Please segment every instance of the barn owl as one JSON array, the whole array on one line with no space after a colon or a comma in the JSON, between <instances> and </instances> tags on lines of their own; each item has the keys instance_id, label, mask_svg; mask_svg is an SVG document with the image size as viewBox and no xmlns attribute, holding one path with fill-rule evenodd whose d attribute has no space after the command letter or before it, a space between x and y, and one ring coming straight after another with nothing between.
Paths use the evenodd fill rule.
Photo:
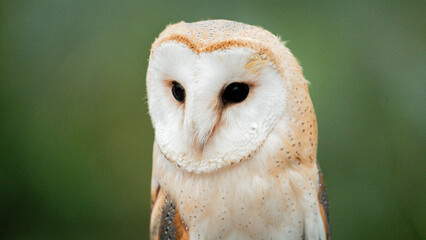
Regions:
<instances>
[{"instance_id":1,"label":"barn owl","mask_svg":"<svg viewBox=\"0 0 426 240\"><path fill-rule=\"evenodd\" d=\"M147 73L147 88L149 111L155 132L151 189L151 214L150 229L151 239L308 239L323 240L330 239L330 231L327 195L317 160L317 126L316 117L302 70L297 61L280 39L262 28L226 20L209 20L192 23L182 22L168 26L153 43Z\"/></svg>"}]
</instances>

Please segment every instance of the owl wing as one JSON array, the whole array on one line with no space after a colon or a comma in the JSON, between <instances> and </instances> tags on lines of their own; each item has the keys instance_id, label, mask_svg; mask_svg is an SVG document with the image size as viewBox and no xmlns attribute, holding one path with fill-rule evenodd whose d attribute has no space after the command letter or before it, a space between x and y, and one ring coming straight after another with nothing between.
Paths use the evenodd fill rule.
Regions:
<instances>
[{"instance_id":1,"label":"owl wing","mask_svg":"<svg viewBox=\"0 0 426 240\"><path fill-rule=\"evenodd\" d=\"M161 240L165 239L176 240L190 240L189 235L187 229L183 220L175 203L168 195L164 194L160 186L157 188L155 196L154 195L152 199L151 220L150 228L151 240Z\"/></svg>"},{"instance_id":2,"label":"owl wing","mask_svg":"<svg viewBox=\"0 0 426 240\"><path fill-rule=\"evenodd\" d=\"M158 149L154 143L153 156L153 169L151 191L151 211L150 234L150 240L188 240L190 239L187 228L181 216L177 206L175 202L168 194L164 192L156 178L155 169L156 171L156 162L158 155Z\"/></svg>"},{"instance_id":3,"label":"owl wing","mask_svg":"<svg viewBox=\"0 0 426 240\"><path fill-rule=\"evenodd\" d=\"M329 203L327 190L324 182L323 177L318 161L317 162L318 173L319 179L319 186L318 199L320 210L322 221L324 225L324 230L326 237L327 240L331 240L331 225L329 213Z\"/></svg>"}]
</instances>

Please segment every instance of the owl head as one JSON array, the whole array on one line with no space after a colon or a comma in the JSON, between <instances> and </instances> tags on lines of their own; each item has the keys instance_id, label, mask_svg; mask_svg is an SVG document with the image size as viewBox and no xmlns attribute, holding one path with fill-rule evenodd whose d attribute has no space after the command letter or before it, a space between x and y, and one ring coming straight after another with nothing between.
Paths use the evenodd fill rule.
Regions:
<instances>
[{"instance_id":1,"label":"owl head","mask_svg":"<svg viewBox=\"0 0 426 240\"><path fill-rule=\"evenodd\" d=\"M225 20L211 20L192 23L181 22L167 27L154 42L152 46L147 74L147 87L149 111L155 131L155 140L160 152L166 159L185 171L199 173L212 172L248 159L255 155L262 147L277 124L284 121L289 130L290 135L299 134L300 142L309 137L308 129L302 130L304 125L315 124L315 116L307 88L307 83L296 60L280 39L262 28ZM316 148L316 131L314 137L311 130L311 147Z\"/></svg>"}]
</instances>

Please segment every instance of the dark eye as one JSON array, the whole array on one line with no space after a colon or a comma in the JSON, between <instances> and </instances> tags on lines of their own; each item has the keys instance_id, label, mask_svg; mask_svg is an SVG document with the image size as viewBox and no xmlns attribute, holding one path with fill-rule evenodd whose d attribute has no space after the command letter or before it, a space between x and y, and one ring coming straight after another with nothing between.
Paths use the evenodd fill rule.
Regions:
<instances>
[{"instance_id":1,"label":"dark eye","mask_svg":"<svg viewBox=\"0 0 426 240\"><path fill-rule=\"evenodd\" d=\"M234 82L227 86L224 91L222 97L225 102L238 103L244 101L247 97L249 93L249 87L247 84Z\"/></svg>"},{"instance_id":2,"label":"dark eye","mask_svg":"<svg viewBox=\"0 0 426 240\"><path fill-rule=\"evenodd\" d=\"M180 102L184 102L185 100L185 90L183 86L179 83L175 81L171 84L173 84L172 89L172 93L175 99Z\"/></svg>"}]
</instances>

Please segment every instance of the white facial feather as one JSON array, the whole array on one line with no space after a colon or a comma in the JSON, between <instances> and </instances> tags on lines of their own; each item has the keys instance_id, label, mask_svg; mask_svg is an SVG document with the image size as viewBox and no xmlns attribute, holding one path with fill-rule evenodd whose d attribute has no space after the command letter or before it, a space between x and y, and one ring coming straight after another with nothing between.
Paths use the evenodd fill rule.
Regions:
<instances>
[{"instance_id":1,"label":"white facial feather","mask_svg":"<svg viewBox=\"0 0 426 240\"><path fill-rule=\"evenodd\" d=\"M187 171L199 173L212 171L236 163L254 153L262 144L278 120L283 115L286 102L286 89L280 74L271 63L249 48L237 48L198 54L192 51L186 45L170 41L163 43L152 55L148 71L150 82L149 108L156 134L156 140L159 145L160 150L168 159ZM221 95L225 87L234 82L244 82L250 86L250 91L247 99L240 103L223 104ZM178 81L185 89L186 94L185 103L180 103L172 97L170 81Z\"/></svg>"}]
</instances>

